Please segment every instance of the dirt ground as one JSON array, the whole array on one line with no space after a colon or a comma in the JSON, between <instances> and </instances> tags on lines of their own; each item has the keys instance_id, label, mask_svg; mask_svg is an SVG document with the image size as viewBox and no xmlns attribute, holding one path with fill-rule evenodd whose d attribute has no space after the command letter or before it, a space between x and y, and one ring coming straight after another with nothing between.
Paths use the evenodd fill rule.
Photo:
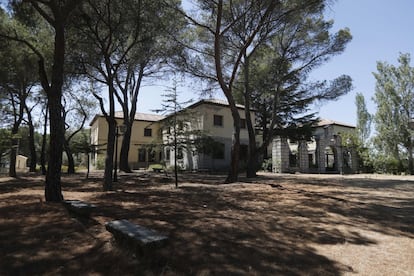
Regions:
<instances>
[{"instance_id":1,"label":"dirt ground","mask_svg":"<svg viewBox=\"0 0 414 276\"><path fill-rule=\"evenodd\" d=\"M283 175L261 174L259 178L252 180L242 179L236 184L222 184L225 176L217 175L184 174L180 178L180 188L174 188L173 182L162 174L142 172L130 175L121 174L113 192L101 192L101 175L94 175L86 181L83 174L63 177L63 191L65 199L79 199L95 204L97 208L89 220L80 220L70 215L62 204L43 202L43 177L36 175L24 175L17 179L0 177L0 275L245 275L414 275L414 177L369 176L365 175L346 176L332 175ZM103 224L114 219L126 219L168 235L169 239L168 245L159 250L147 261L118 245Z\"/></svg>"}]
</instances>

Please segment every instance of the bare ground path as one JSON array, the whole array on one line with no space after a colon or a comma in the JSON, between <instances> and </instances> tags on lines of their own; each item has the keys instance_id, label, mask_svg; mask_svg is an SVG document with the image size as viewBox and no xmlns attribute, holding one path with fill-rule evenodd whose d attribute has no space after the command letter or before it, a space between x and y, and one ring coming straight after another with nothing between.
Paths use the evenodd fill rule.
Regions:
<instances>
[{"instance_id":1,"label":"bare ground path","mask_svg":"<svg viewBox=\"0 0 414 276\"><path fill-rule=\"evenodd\" d=\"M82 222L70 216L62 205L43 202L43 178L35 175L26 175L18 179L0 178L0 275L165 275L414 275L414 178L410 176L402 177L381 176L287 175L262 174L259 178L251 181L243 179L238 184L222 185L224 176L187 174L182 176L182 183L177 190L161 174L142 173L131 175L121 175L115 192L101 192L101 183L99 177L85 181L82 174L64 178L63 188L65 199L82 199L99 206L92 220ZM145 264L114 244L111 236L104 228L104 223L114 219L128 219L134 222L170 235L170 243L158 253L162 263Z\"/></svg>"}]
</instances>

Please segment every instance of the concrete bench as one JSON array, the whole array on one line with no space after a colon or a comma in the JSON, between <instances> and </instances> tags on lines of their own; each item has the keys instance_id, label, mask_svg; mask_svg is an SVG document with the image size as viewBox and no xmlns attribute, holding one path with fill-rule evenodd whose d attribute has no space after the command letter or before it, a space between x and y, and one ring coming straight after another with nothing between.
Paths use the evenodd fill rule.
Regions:
<instances>
[{"instance_id":1,"label":"concrete bench","mask_svg":"<svg viewBox=\"0 0 414 276\"><path fill-rule=\"evenodd\" d=\"M168 237L157 232L157 231L135 224L134 224L127 220L114 220L116 221L107 222L105 225L106 229L113 234L114 237L117 242L133 250L143 256L150 254L155 249L165 246L168 240Z\"/></svg>"},{"instance_id":2,"label":"concrete bench","mask_svg":"<svg viewBox=\"0 0 414 276\"><path fill-rule=\"evenodd\" d=\"M78 200L64 200L63 203L68 210L68 211L80 216L89 217L92 212L96 207L95 205Z\"/></svg>"}]
</instances>

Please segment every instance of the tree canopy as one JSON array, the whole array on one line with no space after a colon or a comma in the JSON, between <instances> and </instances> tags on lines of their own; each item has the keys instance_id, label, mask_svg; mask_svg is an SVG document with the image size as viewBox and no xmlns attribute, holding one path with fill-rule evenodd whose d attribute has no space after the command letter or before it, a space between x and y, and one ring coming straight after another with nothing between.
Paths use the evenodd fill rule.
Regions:
<instances>
[{"instance_id":1,"label":"tree canopy","mask_svg":"<svg viewBox=\"0 0 414 276\"><path fill-rule=\"evenodd\" d=\"M413 175L413 160L412 156L413 148L413 130L409 129L409 123L414 117L414 68L410 66L411 59L409 54L405 54L401 53L398 59L398 66L390 64L386 62L377 62L377 72L373 73L376 80L376 86L374 100L377 106L377 110L374 119L377 134L374 139L375 144L379 152L379 156L389 160L393 159L397 162L399 172L404 167L403 160L408 160L408 170Z\"/></svg>"}]
</instances>

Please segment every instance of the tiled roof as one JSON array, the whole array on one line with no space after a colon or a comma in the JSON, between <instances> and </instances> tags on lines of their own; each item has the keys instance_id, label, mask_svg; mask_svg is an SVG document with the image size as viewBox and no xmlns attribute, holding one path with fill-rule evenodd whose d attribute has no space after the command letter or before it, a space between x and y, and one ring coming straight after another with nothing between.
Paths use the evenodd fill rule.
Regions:
<instances>
[{"instance_id":1,"label":"tiled roof","mask_svg":"<svg viewBox=\"0 0 414 276\"><path fill-rule=\"evenodd\" d=\"M332 120L326 119L320 119L320 120L316 125L317 127L321 127L329 125L336 125L348 127L353 128L355 128L355 126L348 124Z\"/></svg>"},{"instance_id":2,"label":"tiled roof","mask_svg":"<svg viewBox=\"0 0 414 276\"><path fill-rule=\"evenodd\" d=\"M187 107L188 108L192 108L198 106L202 104L209 104L225 106L229 106L228 102L227 100L219 99L203 99ZM236 107L242 109L244 109L244 105L238 104L236 104Z\"/></svg>"},{"instance_id":3,"label":"tiled roof","mask_svg":"<svg viewBox=\"0 0 414 276\"><path fill-rule=\"evenodd\" d=\"M134 119L136 120L153 122L158 121L164 118L164 116L155 114L140 113L136 113ZM123 112L121 111L117 111L119 112L115 112L115 117L118 118L123 118Z\"/></svg>"}]
</instances>

